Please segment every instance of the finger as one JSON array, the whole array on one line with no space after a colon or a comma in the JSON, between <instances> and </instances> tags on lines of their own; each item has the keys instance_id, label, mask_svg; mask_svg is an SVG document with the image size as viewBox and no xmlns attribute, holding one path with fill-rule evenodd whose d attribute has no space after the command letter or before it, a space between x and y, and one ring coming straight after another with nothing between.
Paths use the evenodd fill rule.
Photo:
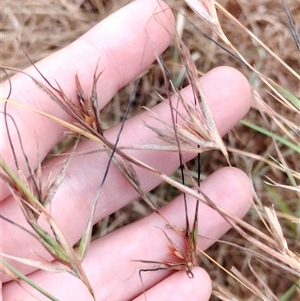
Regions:
<instances>
[{"instance_id":1,"label":"finger","mask_svg":"<svg viewBox=\"0 0 300 301\"><path fill-rule=\"evenodd\" d=\"M112 15L97 25L84 35L73 43L36 64L41 73L57 88L56 81L61 86L66 96L76 103L76 96L75 75L78 74L84 91L91 91L93 75L99 58L99 70L103 70L97 85L97 91L99 98L99 109L103 108L112 98L120 88L129 83L155 60L154 48L160 53L164 51L171 41L171 37L168 33L173 27L174 22L172 13L163 2L152 1L135 1ZM36 140L39 144L39 154L41 161L48 153L62 138L63 127L57 123L28 110L10 106L8 112L14 117L24 144L24 148L32 168L36 169ZM29 77L23 74L18 74L11 80L12 90L11 99L17 100L32 107L67 121L71 120L70 116L64 111L40 89L33 82ZM13 166L13 159L8 142L4 122L2 117L2 135L4 139L2 147L2 155L9 166ZM15 129L10 120L8 120L11 127L11 133L18 158L22 158ZM42 82L44 82L32 66L24 71ZM8 81L3 87L3 95L7 95L9 90ZM28 176L27 169L24 162L21 162L21 170ZM5 185L2 192L4 197L9 193Z\"/></svg>"},{"instance_id":2,"label":"finger","mask_svg":"<svg viewBox=\"0 0 300 301\"><path fill-rule=\"evenodd\" d=\"M134 260L152 260L160 262L166 260L173 261L174 257L170 255L169 244L161 229L165 230L179 249L184 250L184 241L182 237L170 229L166 229L164 221L156 214L151 215L136 222L113 232L104 237L92 242L83 264L85 270L93 288L95 289L96 297L98 301L110 299L115 300L122 300L126 299L131 300L142 293L143 287L148 290L175 271L146 271L142 273L143 285L141 283L138 272L141 268L148 269L154 268L154 265L130 261ZM245 174L235 168L225 168L216 172L202 182L201 189L219 206L233 214L242 217L249 208L252 190L249 180ZM64 274L50 274L42 271L38 271L30 275L31 279L62 300L72 300L72 296L86 296L87 292L83 285L76 279L70 275ZM198 246L203 250L210 245L230 228L229 224L217 213L205 204L199 203L199 235L208 239L199 238ZM184 227L183 196L178 197L160 211L175 226L180 228ZM4 286L4 297L13 294L18 298L26 296L22 289L16 283L12 282ZM189 216L194 216L195 199L188 197ZM202 274L204 285L204 292L208 285L207 276ZM68 283L69 290L65 291L64 283ZM39 297L39 294L29 289L32 294ZM194 278L198 280L198 269ZM70 294L71 298L66 298Z\"/></svg>"},{"instance_id":3,"label":"finger","mask_svg":"<svg viewBox=\"0 0 300 301\"><path fill-rule=\"evenodd\" d=\"M81 236L85 228L96 193L101 181L108 159L107 155L93 154L95 155L74 158L65 179L52 202L51 209L51 214L69 240L71 244L75 243ZM251 93L248 83L240 73L231 68L224 67L213 70L203 77L201 81L215 118L217 126L222 134L229 130L247 111L250 105ZM139 196L113 165L110 171L95 213L94 221L98 221L127 204ZM41 245L23 231L7 223L3 223L3 235L2 242L6 247L7 254L29 258L33 258L35 253L49 259L49 255L45 251ZM120 139L128 145L160 142L153 132L143 126L143 121L154 122L152 114L145 112L141 116L137 116L128 121ZM139 151L130 151L133 156L166 174L172 173L179 165L178 154L165 152ZM12 199L8 199L0 206L4 216L19 223L26 227L26 222L18 205ZM137 169L137 173L142 184L143 189L147 192L160 183L160 179L141 169ZM153 110L162 120L171 123L168 104L162 103ZM114 141L120 127L114 127L106 133L108 140ZM95 147L90 141L79 146L89 150ZM192 98L191 88L185 88L182 93L187 97ZM16 265L25 273L32 271L32 268ZM195 154L185 154L185 160L191 159ZM55 174L55 170L50 168L51 173Z\"/></svg>"}]
</instances>

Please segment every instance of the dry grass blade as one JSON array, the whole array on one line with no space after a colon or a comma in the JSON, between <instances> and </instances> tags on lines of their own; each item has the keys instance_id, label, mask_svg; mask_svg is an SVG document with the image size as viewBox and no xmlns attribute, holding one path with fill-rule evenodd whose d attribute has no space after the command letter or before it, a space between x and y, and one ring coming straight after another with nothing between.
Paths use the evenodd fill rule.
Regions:
<instances>
[{"instance_id":1,"label":"dry grass blade","mask_svg":"<svg viewBox=\"0 0 300 301\"><path fill-rule=\"evenodd\" d=\"M213 281L212 284L212 295L219 299L220 300L226 301L230 301L235 300L233 301L238 301L241 299L239 299L235 296L227 289L221 285L220 286L217 282Z\"/></svg>"},{"instance_id":2,"label":"dry grass blade","mask_svg":"<svg viewBox=\"0 0 300 301\"><path fill-rule=\"evenodd\" d=\"M300 191L300 187L299 185L295 187L287 185L283 185L279 183L278 183L271 179L267 177L265 177L269 180L268 181L264 181L267 185L276 187L280 187L297 192L299 195ZM300 174L295 171L291 171L298 180L300 178Z\"/></svg>"},{"instance_id":3,"label":"dry grass blade","mask_svg":"<svg viewBox=\"0 0 300 301\"><path fill-rule=\"evenodd\" d=\"M266 214L266 218L269 222L271 233L277 243L277 247L281 252L286 254L290 252L289 251L287 243L283 235L282 230L277 217L274 207L268 208L270 207L264 207L265 212Z\"/></svg>"},{"instance_id":4,"label":"dry grass blade","mask_svg":"<svg viewBox=\"0 0 300 301\"><path fill-rule=\"evenodd\" d=\"M279 299L270 289L267 284L267 281L261 278L264 278L262 277L257 273L252 265L250 258L248 261L248 265L252 273L263 287L264 287L267 296L270 296L271 300L274 300L279 301Z\"/></svg>"},{"instance_id":5,"label":"dry grass blade","mask_svg":"<svg viewBox=\"0 0 300 301\"><path fill-rule=\"evenodd\" d=\"M217 241L223 244L224 245L225 244L238 249L244 252L248 255L248 259L251 258L252 260L255 259L262 265L266 266L270 269L277 267L284 271L288 272L290 275L294 275L299 277L299 273L292 268L287 265L285 265L278 261L274 258L270 257L268 254L264 255L259 252L241 246L235 243L231 243L227 241L219 240ZM252 286L247 286L246 283L247 282L240 278L237 274L239 273L235 267L232 267L230 271L225 268L221 265L214 259L211 257L205 252L199 249L201 253L218 267L224 271L234 279L241 284L254 293L255 291L256 290L252 290ZM250 263L247 264L250 266Z\"/></svg>"},{"instance_id":6,"label":"dry grass blade","mask_svg":"<svg viewBox=\"0 0 300 301\"><path fill-rule=\"evenodd\" d=\"M71 274L75 275L72 271L71 269L66 266L61 266L44 261L33 260L9 255L7 254L1 253L1 256L5 257L3 258L8 258L19 262L45 271L59 273L64 272L68 272Z\"/></svg>"},{"instance_id":7,"label":"dry grass blade","mask_svg":"<svg viewBox=\"0 0 300 301\"><path fill-rule=\"evenodd\" d=\"M300 76L288 65L277 55L259 39L248 29L238 20L223 7L217 2L215 2L215 4L221 12L225 15L236 24L243 29L244 32L247 32L248 35L256 41L277 60L279 61L282 66L283 66L292 74L299 80ZM243 61L250 69L259 74L260 77L263 78L263 74L259 72L248 63L244 58L230 42L228 43L228 38L224 39L225 43L233 49L240 57ZM222 34L221 37L222 39Z\"/></svg>"},{"instance_id":8,"label":"dry grass blade","mask_svg":"<svg viewBox=\"0 0 300 301\"><path fill-rule=\"evenodd\" d=\"M262 300L266 301L270 301L272 300L268 298L264 295L263 295L258 287L248 279L234 267L232 267L232 271L239 279L243 284L245 287L249 287L253 293Z\"/></svg>"},{"instance_id":9,"label":"dry grass blade","mask_svg":"<svg viewBox=\"0 0 300 301\"><path fill-rule=\"evenodd\" d=\"M245 287L250 291L255 294L255 290L252 290L251 286L247 286L247 284L238 277L232 272L228 270L225 268L214 259L205 252L201 250L198 247L199 252L201 253L218 267L222 270L232 278ZM220 290L221 294L220 297L223 294L224 288L223 288L217 284L218 283L213 282L213 285L218 287ZM222 296L224 297L227 295L227 297L225 298L229 298L228 296L233 296L229 292L225 290L226 292L226 294ZM219 293L215 291L213 291L213 293L215 296L219 296ZM236 245L235 245L235 247L240 247ZM223 299L226 300L228 299ZM227 243L226 241L225 243Z\"/></svg>"},{"instance_id":10,"label":"dry grass blade","mask_svg":"<svg viewBox=\"0 0 300 301\"><path fill-rule=\"evenodd\" d=\"M233 222L229 217L224 215L218 206L215 205L212 200L202 192L201 193L209 205L223 216L226 221L243 237L259 248L278 259L282 262L290 266L300 278L300 267L299 265L300 261L300 257L296 254L290 251L286 245L284 245L284 252L281 250L278 252L264 244L259 241L245 232L241 227ZM276 230L275 233L282 232L278 230L278 223L274 226L274 219L269 223L272 224L273 222L273 229L275 226ZM280 247L276 241L276 240L271 243L279 249ZM280 244L282 246L282 240ZM278 237L278 234L275 235Z\"/></svg>"},{"instance_id":11,"label":"dry grass blade","mask_svg":"<svg viewBox=\"0 0 300 301\"><path fill-rule=\"evenodd\" d=\"M78 143L79 140L77 139L74 145L73 150L67 160L64 164L56 178L52 183L47 189L43 197L43 204L45 208L50 203L58 189L64 178L67 170L69 166L75 151L77 147ZM39 163L39 167L38 170L40 173L40 182L41 180L41 166Z\"/></svg>"},{"instance_id":12,"label":"dry grass blade","mask_svg":"<svg viewBox=\"0 0 300 301\"><path fill-rule=\"evenodd\" d=\"M194 12L200 16L214 31L217 34L227 43L225 44L230 44L230 43L223 31L218 20L217 13L216 14L215 4L213 0L206 0L202 1L196 0L185 0L186 3L192 8Z\"/></svg>"},{"instance_id":13,"label":"dry grass blade","mask_svg":"<svg viewBox=\"0 0 300 301\"><path fill-rule=\"evenodd\" d=\"M184 0L195 12L197 14L209 25L212 29L226 44L228 46L237 54L244 64L250 68L253 71L258 74L261 79L264 80L265 76L256 69L255 67L251 66L241 53L237 49L228 39L224 33L221 26L217 15L215 6L217 6L219 10L231 20L239 26L253 38L258 42L276 59L292 73L296 77L300 80L300 76L283 61L272 51L263 43L249 30L245 27L225 9L217 2L209 0L205 1L189 0Z\"/></svg>"},{"instance_id":14,"label":"dry grass blade","mask_svg":"<svg viewBox=\"0 0 300 301\"><path fill-rule=\"evenodd\" d=\"M287 18L288 18L289 26L290 26L292 35L298 49L300 52L300 39L294 22L290 13L289 9L285 0L282 0L283 5L286 12Z\"/></svg>"}]
</instances>

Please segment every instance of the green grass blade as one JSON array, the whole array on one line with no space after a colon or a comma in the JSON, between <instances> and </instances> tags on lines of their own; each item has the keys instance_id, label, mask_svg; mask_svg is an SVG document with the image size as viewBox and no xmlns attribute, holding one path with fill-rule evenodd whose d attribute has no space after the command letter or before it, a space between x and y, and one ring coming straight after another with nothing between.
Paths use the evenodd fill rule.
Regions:
<instances>
[{"instance_id":1,"label":"green grass blade","mask_svg":"<svg viewBox=\"0 0 300 301\"><path fill-rule=\"evenodd\" d=\"M257 131L276 140L277 141L285 145L291 149L298 153L300 153L300 146L296 144L293 143L286 138L273 133L268 130L253 123L246 120L241 120L240 122L244 125Z\"/></svg>"},{"instance_id":2,"label":"green grass blade","mask_svg":"<svg viewBox=\"0 0 300 301\"><path fill-rule=\"evenodd\" d=\"M300 282L298 278L298 281L291 286L284 294L280 299L280 301L289 301L294 300L296 299L291 299L297 296L297 290L299 287Z\"/></svg>"},{"instance_id":3,"label":"green grass blade","mask_svg":"<svg viewBox=\"0 0 300 301\"><path fill-rule=\"evenodd\" d=\"M280 92L283 97L290 102L293 106L299 110L300 108L300 100L290 92L270 79L268 81L276 90Z\"/></svg>"},{"instance_id":4,"label":"green grass blade","mask_svg":"<svg viewBox=\"0 0 300 301\"><path fill-rule=\"evenodd\" d=\"M0 258L1 263L6 267L13 273L28 284L45 296L51 300L56 301L61 301L49 293L39 286L26 276L15 268L2 258Z\"/></svg>"}]
</instances>

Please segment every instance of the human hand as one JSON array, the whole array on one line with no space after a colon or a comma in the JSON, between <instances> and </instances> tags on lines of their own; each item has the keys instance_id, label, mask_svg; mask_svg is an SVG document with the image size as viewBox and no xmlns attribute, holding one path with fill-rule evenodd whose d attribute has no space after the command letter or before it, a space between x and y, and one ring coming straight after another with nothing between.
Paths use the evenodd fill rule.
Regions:
<instances>
[{"instance_id":1,"label":"human hand","mask_svg":"<svg viewBox=\"0 0 300 301\"><path fill-rule=\"evenodd\" d=\"M78 71L82 86L87 91L91 91L91 81L98 58L103 72L97 85L100 109L104 107L117 91L132 80L154 60L153 42L161 53L171 43L167 30L173 28L174 22L171 10L155 15L160 18L160 23L151 18L155 8L161 10L167 6L161 2L162 7L157 8L158 0L148 1L136 1L103 21L74 43L38 63L37 68L49 79L55 79L71 99L76 99L74 76ZM168 243L164 235L156 227L165 228L165 222L155 214L151 215L92 242L82 265L95 291L96 300L144 300L143 289L137 271L144 264L130 261L136 259L163 261L168 257ZM73 157L67 174L51 204L51 214L71 244L77 242L85 229L93 201L104 171L108 159L107 154ZM221 135L229 131L247 112L250 106L251 90L246 80L236 69L222 67L213 70L200 79ZM211 292L211 284L208 274L196 266L193 270L194 278L189 280L184 271L173 273L171 271L149 272L142 274L148 300L192 300L208 300ZM243 216L249 207L250 184L248 179L240 170L224 168L213 174L201 183L202 190L220 206L238 216ZM39 143L39 154L42 159L61 138L63 127L35 113L14 107L12 114L20 130L25 150L32 168L36 168L36 138ZM59 274L49 273L16 263L17 268L60 300L89 300L89 293L80 281L67 273ZM136 193L115 167L111 166L107 180L95 213L94 223L116 211L138 197ZM2 253L26 258L53 260L39 242L20 229L2 220ZM71 118L25 75L19 74L12 79L12 98L71 122ZM148 111L127 121L121 137L120 145L148 144L157 142L162 143L153 132L144 126L145 121L155 126L156 122ZM220 215L200 202L199 215L199 231L202 236L216 239L228 230L229 226ZM172 173L178 166L178 154L152 151L130 151L131 155L166 174ZM6 185L2 185L1 215L31 230L27 224L18 204L9 193ZM163 216L179 228L185 227L182 209L182 195L160 210ZM3 275L3 300L29 300L34 299L26 291ZM141 169L136 169L144 191L149 191L159 184L161 180ZM152 109L160 118L171 123L168 104L162 103ZM3 159L12 167L13 161L7 140L4 140L2 150ZM115 126L104 133L108 141L114 141L121 126ZM46 173L56 175L59 169L54 158L52 163L47 163ZM87 140L78 146L77 151L86 151L95 148L95 144ZM199 239L198 247L205 250L212 244L211 240ZM187 87L181 92L184 99L192 99L191 87ZM194 199L188 196L189 212L193 217ZM27 291L42 300L42 296L22 282ZM183 243L178 234L171 237L180 249ZM36 78L36 71L31 67L25 71ZM192 158L194 154L184 154L185 162ZM3 83L3 92L8 91L8 83ZM152 42L147 42L146 28ZM12 129L13 141L17 141L16 135ZM24 164L20 169L25 170Z\"/></svg>"}]
</instances>

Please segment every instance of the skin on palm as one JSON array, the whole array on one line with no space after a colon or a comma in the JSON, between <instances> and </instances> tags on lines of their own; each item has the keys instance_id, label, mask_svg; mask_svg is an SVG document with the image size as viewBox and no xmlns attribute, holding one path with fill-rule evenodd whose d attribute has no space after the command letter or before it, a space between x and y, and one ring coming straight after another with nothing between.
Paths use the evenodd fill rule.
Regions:
<instances>
[{"instance_id":1,"label":"skin on palm","mask_svg":"<svg viewBox=\"0 0 300 301\"><path fill-rule=\"evenodd\" d=\"M100 52L102 57L101 61L104 71L99 81L98 92L101 96L99 108L104 106L120 87L131 81L140 72L141 64L132 69L133 60L140 61L137 52L141 55L139 47L125 50L127 56L120 56L120 45L125 45L123 29L133 30L135 36L130 38L131 45L145 45L145 26L151 28L153 37L161 52L168 46L169 38L165 30L155 22L150 26L143 18L139 18L140 12L151 17L158 2L153 1L146 5L144 1L138 1L101 23L76 42L65 49L37 64L39 68L47 78L54 78L66 89L65 93L74 96L74 76L80 69L80 77L86 90L90 92L92 73ZM110 296L113 292L116 300L121 299L127 292L132 298L143 291L138 277L131 277L135 266L128 261L135 258L148 258L154 254L158 255L155 259L164 260L167 244L164 236L152 230L154 225L163 228L165 224L153 216L148 218L113 233L93 244L83 265L96 288L97 300L105 299L105 295ZM86 223L91 204L98 184L97 179L101 178L96 166L106 166L107 156L99 158L84 159L84 166L81 158L75 159L68 173L68 179L63 184L52 204L53 215L70 241L74 244L81 235ZM209 73L201 80L220 131L223 135L246 113L249 107L251 94L246 80L236 71L230 68L219 68ZM40 152L43 157L60 138L61 128L42 118L27 112L15 110L15 117L20 123L24 122L24 130L22 134L29 143L26 148L34 167L36 156L32 128L37 128L37 124L41 125L36 134L38 138L44 140ZM137 195L128 184L113 166L95 216L95 221L99 220L133 200ZM23 75L17 75L13 80L13 99L21 99L34 106L68 120L69 117L54 104ZM4 235L2 243L7 253L26 257L35 257L33 251L45 258L50 259L38 243L17 229L3 223ZM84 288L79 288L77 280L68 275L50 275L38 270L31 277L44 285L64 300L73 294L77 297L86 294ZM247 193L238 188L236 176L231 179L236 186L233 191L237 191L235 196L223 195L228 183L221 184L223 180L211 178L208 182L213 190L218 182L218 192L211 196L211 190L207 189L207 194L241 217L249 207ZM146 119L153 120L150 114L145 113L127 122L120 145L157 141L157 137L150 131L141 127ZM166 153L159 154L148 151L144 154L135 153L140 159L170 174L178 165L177 156ZM25 221L17 204L9 197L0 204L3 215L24 225ZM207 223L206 227L212 237L217 238L228 228L224 227L225 222L210 210L208 214L216 224ZM8 301L13 294L22 300L25 292L14 283L9 283L4 286L4 295ZM139 170L138 173L145 191L149 190L159 184L159 180ZM169 206L161 211L177 225L183 218L175 209L181 203L175 201L171 211ZM163 273L156 276L146 277L144 287L149 288L163 279L169 273ZM106 28L111 29L111 24L115 24L115 19L125 22L121 32L114 29L116 38L112 39L113 34L108 36ZM146 68L154 59L153 50L150 45L146 48L142 68ZM145 233L153 233L153 239L158 241L159 248L148 254L153 247L144 242ZM153 109L162 118L168 119L169 108L164 103ZM119 130L118 125L104 133L113 142ZM163 14L165 26L171 26L173 18L170 11ZM91 174L90 185L87 192L86 182L82 166ZM78 150L85 150L93 147L91 141L81 144ZM199 229L205 229L203 224L207 219L200 210L200 222ZM181 92L187 100L192 96L191 91L187 88ZM70 283L69 291L61 290L59 283ZM72 64L80 54L84 65ZM245 176L236 171L245 183L244 187L249 187ZM128 241L133 234L136 241L128 247ZM208 248L208 243L199 242L201 249ZM197 270L198 274L208 283L207 276ZM222 171L223 175L228 182L229 171ZM128 20L128 16L136 15L138 20ZM115 268L111 266L115 261L118 257L119 264ZM147 294L148 298L155 293L155 287ZM192 155L184 154L185 161L191 159ZM33 270L23 267L20 269L27 273ZM26 87L27 95L20 89L21 85ZM105 264L99 257L110 258ZM55 175L57 168L47 169ZM129 282L134 289L127 291ZM130 75L126 63L131 64ZM132 136L132 128L139 130ZM77 227L70 227L75 219ZM143 233L138 232L142 222ZM112 53L117 61L111 62ZM52 136L46 135L51 127ZM5 148L3 155L8 154L9 150ZM57 62L64 62L65 69ZM31 103L35 99L39 99L39 103ZM211 287L207 285L206 296ZM30 67L28 73L35 74ZM211 231L215 227L221 227L216 231ZM139 31L136 24L141 24ZM122 265L122 273L118 267ZM38 94L36 98L29 97ZM177 242L178 238L172 238Z\"/></svg>"}]
</instances>

